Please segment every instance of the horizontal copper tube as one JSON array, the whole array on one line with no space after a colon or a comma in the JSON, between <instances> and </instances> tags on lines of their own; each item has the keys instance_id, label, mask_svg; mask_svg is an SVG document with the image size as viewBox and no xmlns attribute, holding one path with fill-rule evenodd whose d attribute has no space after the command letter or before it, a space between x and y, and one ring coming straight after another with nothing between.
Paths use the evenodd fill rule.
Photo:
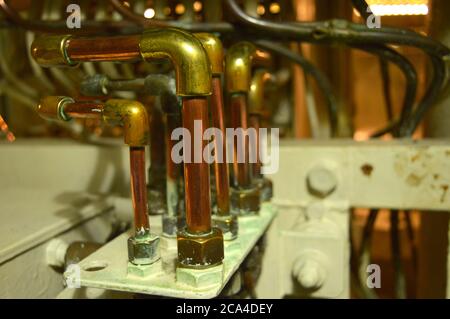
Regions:
<instances>
[{"instance_id":1,"label":"horizontal copper tube","mask_svg":"<svg viewBox=\"0 0 450 319\"><path fill-rule=\"evenodd\" d=\"M251 186L251 174L249 164L248 139L242 136L243 140L238 143L238 137L234 137L233 179L233 186L239 188L247 188ZM230 100L231 125L233 129L241 128L245 131L248 127L247 118L247 95L238 93L231 95ZM238 163L238 153L245 154L244 161L243 163Z\"/></svg>"},{"instance_id":2,"label":"horizontal copper tube","mask_svg":"<svg viewBox=\"0 0 450 319\"><path fill-rule=\"evenodd\" d=\"M186 220L187 232L191 234L198 234L209 233L211 230L210 191L210 184L209 165L203 160L203 154L196 155L202 159L197 164L194 160L195 155L194 146L195 142L194 131L194 121L201 121L201 149L202 153L208 142L202 139L203 133L208 128L208 116L207 99L203 97L195 98L183 98L182 117L183 127L189 131L191 136L190 142L184 139L184 151L191 147L192 151L190 161L184 163L185 191L185 198Z\"/></svg>"},{"instance_id":3,"label":"horizontal copper tube","mask_svg":"<svg viewBox=\"0 0 450 319\"><path fill-rule=\"evenodd\" d=\"M139 46L140 40L140 36L136 35L130 36L109 37L89 38L71 38L66 45L66 51L69 59L74 62L93 61L137 61L141 59Z\"/></svg>"},{"instance_id":4,"label":"horizontal copper tube","mask_svg":"<svg viewBox=\"0 0 450 319\"><path fill-rule=\"evenodd\" d=\"M257 158L256 163L253 163L252 166L253 178L260 178L262 177L261 170L261 163L259 155L260 147L259 143L260 141L259 131L261 123L261 115L257 114L249 114L248 120L249 124L249 127L254 128L256 131L256 145L251 145L249 146L254 148L253 150L257 155L256 160Z\"/></svg>"},{"instance_id":5,"label":"horizontal copper tube","mask_svg":"<svg viewBox=\"0 0 450 319\"><path fill-rule=\"evenodd\" d=\"M145 173L145 147L141 146L142 147L130 147L130 167L131 183L132 201L134 213L135 228L136 236L147 234L150 229L147 211L148 211L147 204L147 191Z\"/></svg>"},{"instance_id":6,"label":"horizontal copper tube","mask_svg":"<svg viewBox=\"0 0 450 319\"><path fill-rule=\"evenodd\" d=\"M72 118L101 118L103 112L104 104L100 103L92 103L86 102L88 103L81 102L83 103L68 103L64 105L64 113L68 116Z\"/></svg>"},{"instance_id":7,"label":"horizontal copper tube","mask_svg":"<svg viewBox=\"0 0 450 319\"><path fill-rule=\"evenodd\" d=\"M217 198L217 213L220 215L228 215L230 211L229 182L229 173L228 164L226 160L226 141L224 140L221 144L215 138L215 150L216 148L214 166ZM222 86L220 77L212 77L212 84L211 110L212 120L212 126L219 129L222 133L225 140L225 127L224 121L223 98ZM218 152L220 148L223 158L219 159Z\"/></svg>"}]
</instances>

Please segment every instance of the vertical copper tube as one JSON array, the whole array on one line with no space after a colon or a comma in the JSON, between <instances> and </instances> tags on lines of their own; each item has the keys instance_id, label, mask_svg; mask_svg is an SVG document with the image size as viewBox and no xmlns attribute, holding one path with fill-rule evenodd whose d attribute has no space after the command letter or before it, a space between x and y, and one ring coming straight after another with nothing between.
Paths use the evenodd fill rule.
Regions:
<instances>
[{"instance_id":1,"label":"vertical copper tube","mask_svg":"<svg viewBox=\"0 0 450 319\"><path fill-rule=\"evenodd\" d=\"M150 227L147 212L147 190L146 185L145 162L145 147L142 146L138 147L130 147L130 165L131 183L132 199L134 214L135 228L136 236L143 235L149 232Z\"/></svg>"},{"instance_id":2,"label":"vertical copper tube","mask_svg":"<svg viewBox=\"0 0 450 319\"><path fill-rule=\"evenodd\" d=\"M234 177L233 183L234 187L241 188L246 188L251 186L251 179L249 163L248 144L248 139L244 135L240 137L236 135L234 142L233 179ZM247 96L244 94L234 94L230 97L231 115L231 125L233 129L241 128L245 131L248 127L247 120ZM244 163L238 163L238 153L244 155ZM241 139L238 144L238 138L242 138Z\"/></svg>"},{"instance_id":3,"label":"vertical copper tube","mask_svg":"<svg viewBox=\"0 0 450 319\"><path fill-rule=\"evenodd\" d=\"M261 116L260 114L256 114L252 113L254 114L249 114L249 118L248 119L249 123L249 127L255 128L256 132L256 145L250 145L250 148L252 148L256 155L256 163L252 163L252 172L253 178L260 178L262 177L261 170L261 163L259 155L260 147L259 143L260 143L259 131L261 123Z\"/></svg>"},{"instance_id":4,"label":"vertical copper tube","mask_svg":"<svg viewBox=\"0 0 450 319\"><path fill-rule=\"evenodd\" d=\"M229 173L228 164L226 160L226 146L224 117L223 102L223 95L220 77L212 77L212 84L211 110L212 120L212 126L219 129L222 133L223 139L221 146L215 138L215 160L214 165L217 199L217 213L220 215L228 215L230 211L229 184ZM219 158L219 149L222 154L222 158Z\"/></svg>"},{"instance_id":5,"label":"vertical copper tube","mask_svg":"<svg viewBox=\"0 0 450 319\"><path fill-rule=\"evenodd\" d=\"M149 114L150 149L150 162L151 164L149 170L149 184L150 188L162 191L164 190L165 159L165 136L163 128L164 126L162 112L156 107L154 98L146 97L146 103L145 104Z\"/></svg>"},{"instance_id":6,"label":"vertical copper tube","mask_svg":"<svg viewBox=\"0 0 450 319\"><path fill-rule=\"evenodd\" d=\"M181 169L180 164L175 163L172 159L171 152L177 141L171 139L172 131L180 126L181 119L179 114L166 114L166 130L165 134L166 160L166 176L167 194L167 198L168 214L171 216L177 216L178 211L179 197L178 189L180 181L181 175L180 177Z\"/></svg>"},{"instance_id":7,"label":"vertical copper tube","mask_svg":"<svg viewBox=\"0 0 450 319\"><path fill-rule=\"evenodd\" d=\"M182 117L183 127L189 131L191 136L189 141L184 138L184 152L191 148L191 158L188 159L185 152L184 174L185 180L185 199L186 221L187 231L192 234L210 233L211 229L210 194L209 165L203 160L203 151L207 145L207 141L203 140L203 132L208 128L208 117L207 100L205 97L183 98ZM200 131L195 133L202 136L194 136L195 122L200 123ZM201 150L195 148L201 145Z\"/></svg>"}]
</instances>

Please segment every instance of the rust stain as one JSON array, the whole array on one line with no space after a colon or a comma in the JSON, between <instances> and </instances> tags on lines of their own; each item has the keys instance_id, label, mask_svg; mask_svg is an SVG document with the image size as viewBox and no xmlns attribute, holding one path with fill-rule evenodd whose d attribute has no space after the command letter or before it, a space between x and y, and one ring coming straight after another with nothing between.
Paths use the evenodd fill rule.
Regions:
<instances>
[{"instance_id":1,"label":"rust stain","mask_svg":"<svg viewBox=\"0 0 450 319\"><path fill-rule=\"evenodd\" d=\"M420 158L420 154L417 154L411 157L411 162L415 162L416 161Z\"/></svg>"},{"instance_id":2,"label":"rust stain","mask_svg":"<svg viewBox=\"0 0 450 319\"><path fill-rule=\"evenodd\" d=\"M368 164L365 164L361 166L361 170L363 174L369 177L371 176L373 169L374 169L372 165Z\"/></svg>"},{"instance_id":3,"label":"rust stain","mask_svg":"<svg viewBox=\"0 0 450 319\"><path fill-rule=\"evenodd\" d=\"M449 188L449 186L447 185L441 185L441 188L443 191L441 198L441 203L443 203L445 199L445 197Z\"/></svg>"}]
</instances>

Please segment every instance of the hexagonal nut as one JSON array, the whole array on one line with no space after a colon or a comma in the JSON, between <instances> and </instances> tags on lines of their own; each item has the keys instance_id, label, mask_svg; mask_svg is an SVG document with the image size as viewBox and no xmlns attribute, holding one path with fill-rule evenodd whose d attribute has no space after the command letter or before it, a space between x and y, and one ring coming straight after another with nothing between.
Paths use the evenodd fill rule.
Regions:
<instances>
[{"instance_id":1,"label":"hexagonal nut","mask_svg":"<svg viewBox=\"0 0 450 319\"><path fill-rule=\"evenodd\" d=\"M218 228L221 229L223 235L223 239L227 241L236 239L238 235L238 218L236 215L232 214L222 216L217 214L212 216L212 220L213 226Z\"/></svg>"},{"instance_id":2,"label":"hexagonal nut","mask_svg":"<svg viewBox=\"0 0 450 319\"><path fill-rule=\"evenodd\" d=\"M266 178L262 178L257 181L257 184L260 190L260 194L261 202L268 202L272 199L273 195L273 184L271 180Z\"/></svg>"},{"instance_id":3,"label":"hexagonal nut","mask_svg":"<svg viewBox=\"0 0 450 319\"><path fill-rule=\"evenodd\" d=\"M178 266L188 268L202 269L215 266L221 263L224 257L224 251L223 236L221 230L213 227L210 233L203 235L194 235L190 234L185 230L179 232L177 237L178 255Z\"/></svg>"},{"instance_id":4,"label":"hexagonal nut","mask_svg":"<svg viewBox=\"0 0 450 319\"><path fill-rule=\"evenodd\" d=\"M160 259L159 246L160 237L149 234L141 237L130 237L128 240L128 257L130 262L135 265L149 265L155 262Z\"/></svg>"},{"instance_id":5,"label":"hexagonal nut","mask_svg":"<svg viewBox=\"0 0 450 319\"><path fill-rule=\"evenodd\" d=\"M313 195L320 198L324 198L328 196L333 193L337 186L337 181L336 177L334 173L328 169L324 167L315 167L308 172L307 179L307 187L309 192Z\"/></svg>"},{"instance_id":6,"label":"hexagonal nut","mask_svg":"<svg viewBox=\"0 0 450 319\"><path fill-rule=\"evenodd\" d=\"M222 264L206 269L193 269L182 267L177 267L176 272L176 279L178 283L190 286L197 289L206 289L217 285L221 285L223 281L223 264Z\"/></svg>"},{"instance_id":7,"label":"hexagonal nut","mask_svg":"<svg viewBox=\"0 0 450 319\"><path fill-rule=\"evenodd\" d=\"M260 196L260 191L258 187L253 187L248 189L236 189L232 188L231 191L230 202L232 211L240 216L256 215L259 213L261 201Z\"/></svg>"}]
</instances>

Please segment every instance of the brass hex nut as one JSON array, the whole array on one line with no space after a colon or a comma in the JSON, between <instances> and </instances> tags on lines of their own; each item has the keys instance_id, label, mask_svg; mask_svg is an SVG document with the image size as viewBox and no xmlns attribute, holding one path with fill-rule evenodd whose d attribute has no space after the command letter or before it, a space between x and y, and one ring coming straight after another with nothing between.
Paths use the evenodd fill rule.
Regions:
<instances>
[{"instance_id":1,"label":"brass hex nut","mask_svg":"<svg viewBox=\"0 0 450 319\"><path fill-rule=\"evenodd\" d=\"M257 184L260 189L260 194L261 202L269 202L273 196L273 184L271 180L266 178L262 178L258 180Z\"/></svg>"},{"instance_id":2,"label":"brass hex nut","mask_svg":"<svg viewBox=\"0 0 450 319\"><path fill-rule=\"evenodd\" d=\"M254 187L247 189L237 189L231 188L231 194L230 198L231 206L232 211L240 216L258 215L260 208L261 201L260 198L260 191L258 187Z\"/></svg>"},{"instance_id":3,"label":"brass hex nut","mask_svg":"<svg viewBox=\"0 0 450 319\"><path fill-rule=\"evenodd\" d=\"M178 252L178 266L180 267L201 269L204 268L208 268L219 265L222 261L224 257L224 248L222 230L213 227L210 233L203 235L193 235L184 230L178 232L177 240Z\"/></svg>"},{"instance_id":4,"label":"brass hex nut","mask_svg":"<svg viewBox=\"0 0 450 319\"><path fill-rule=\"evenodd\" d=\"M130 237L128 240L128 252L129 262L135 265L149 265L155 262L160 259L159 246L160 240L158 236L154 236L149 234L141 237Z\"/></svg>"},{"instance_id":5,"label":"brass hex nut","mask_svg":"<svg viewBox=\"0 0 450 319\"><path fill-rule=\"evenodd\" d=\"M227 241L232 240L237 238L238 234L238 218L235 214L231 214L223 216L216 214L212 216L212 220L213 226L218 228L221 229L223 235L223 239Z\"/></svg>"}]
</instances>

